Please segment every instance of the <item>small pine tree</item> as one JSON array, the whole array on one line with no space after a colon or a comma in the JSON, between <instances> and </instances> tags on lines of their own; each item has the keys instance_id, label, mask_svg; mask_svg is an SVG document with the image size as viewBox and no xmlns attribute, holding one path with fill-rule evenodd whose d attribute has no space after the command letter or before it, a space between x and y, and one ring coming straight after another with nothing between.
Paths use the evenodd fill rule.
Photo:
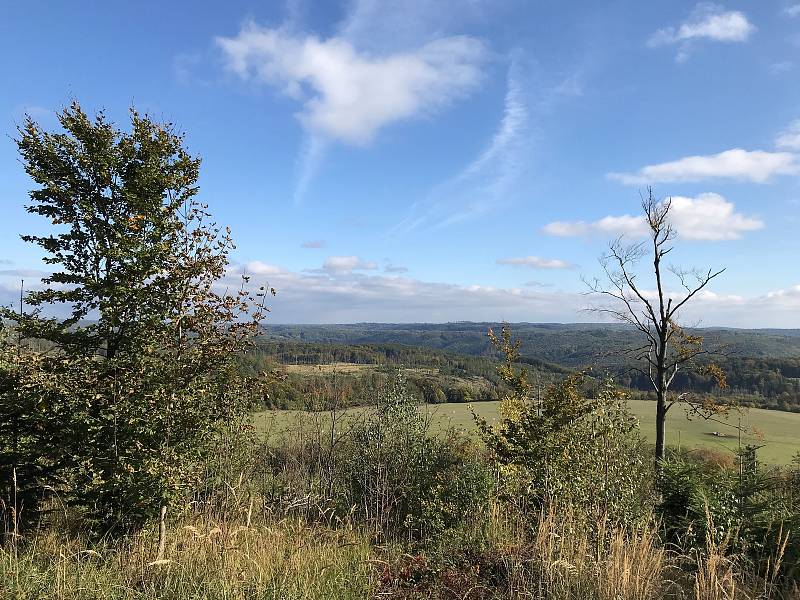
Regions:
<instances>
[{"instance_id":1,"label":"small pine tree","mask_svg":"<svg viewBox=\"0 0 800 600\"><path fill-rule=\"evenodd\" d=\"M604 382L595 398L588 398L582 393L586 375L576 373L551 386L541 397L532 397L526 370L518 365L520 343L512 340L510 328L506 324L500 337L489 331L490 341L505 359L497 370L508 391L501 404L499 422L493 425L474 415L481 437L493 454L504 477L507 498L517 503L522 511L533 509L536 514L543 506L578 506L589 519L607 517L623 520L634 520L642 511L643 501L648 494L647 472L638 436L638 423L627 409L625 396L608 381Z\"/></svg>"}]
</instances>

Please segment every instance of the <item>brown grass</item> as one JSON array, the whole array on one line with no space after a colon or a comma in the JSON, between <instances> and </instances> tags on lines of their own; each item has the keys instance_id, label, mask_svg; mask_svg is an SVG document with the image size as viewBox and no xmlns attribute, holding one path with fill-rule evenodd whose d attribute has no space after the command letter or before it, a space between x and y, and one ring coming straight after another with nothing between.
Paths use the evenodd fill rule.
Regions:
<instances>
[{"instance_id":1,"label":"brown grass","mask_svg":"<svg viewBox=\"0 0 800 600\"><path fill-rule=\"evenodd\" d=\"M413 583L381 585L383 566L408 557L402 547L373 546L369 537L346 525L336 529L289 519L252 526L198 517L171 527L165 559L156 561L156 534L148 530L124 542L92 545L81 539L65 537L49 529L16 550L12 547L0 548L0 598L26 600L217 599L224 600L281 599L431 598L472 600L494 598L554 600L758 600L799 598L798 590L781 590L774 576L780 565L781 547L763 575L752 573L729 552L726 540L716 543L709 539L705 551L693 557L671 554L661 545L653 524L633 529L619 528L604 520L590 527L573 514L548 512L529 525L498 503L489 512L489 535L480 564L493 562L499 575L491 579L476 566L437 568L425 558L410 562L426 568L425 585Z\"/></svg>"}]
</instances>

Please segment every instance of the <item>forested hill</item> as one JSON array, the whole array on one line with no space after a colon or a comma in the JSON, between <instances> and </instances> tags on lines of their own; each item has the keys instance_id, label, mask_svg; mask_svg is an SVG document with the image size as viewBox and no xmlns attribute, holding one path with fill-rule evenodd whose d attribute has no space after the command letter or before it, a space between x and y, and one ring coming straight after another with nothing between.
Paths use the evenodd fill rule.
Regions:
<instances>
[{"instance_id":1,"label":"forested hill","mask_svg":"<svg viewBox=\"0 0 800 600\"><path fill-rule=\"evenodd\" d=\"M260 344L262 353L284 364L312 364L339 362L435 367L440 374L479 377L485 381L491 381L497 357L488 340L487 332L490 327L498 331L503 324L491 323L450 323L436 324L273 325L266 328ZM710 328L692 331L704 335L710 347L725 348L725 356L716 359L726 373L729 388L725 393L754 406L800 412L800 330L751 330ZM521 341L522 360L548 381L569 369L591 368L598 374L609 373L623 386L644 392L652 391L650 383L633 369L632 360L623 350L635 347L640 340L631 328L612 324L540 324L518 323L511 326L515 337ZM679 374L674 383L674 390L720 394L710 377L686 371ZM462 384L452 381L441 385L446 391Z\"/></svg>"},{"instance_id":2,"label":"forested hill","mask_svg":"<svg viewBox=\"0 0 800 600\"><path fill-rule=\"evenodd\" d=\"M458 322L442 324L398 324L370 323L335 325L271 325L264 328L266 338L279 340L361 345L368 344L398 344L434 348L467 355L494 356L486 335L489 328L500 330L501 323ZM545 361L575 368L593 365L613 364L621 351L635 346L640 339L632 328L616 324L578 324L516 323L511 325L514 334L522 343L521 354ZM800 358L800 330L759 330L708 328L691 330L704 336L711 345L725 346L727 356L757 358Z\"/></svg>"}]
</instances>

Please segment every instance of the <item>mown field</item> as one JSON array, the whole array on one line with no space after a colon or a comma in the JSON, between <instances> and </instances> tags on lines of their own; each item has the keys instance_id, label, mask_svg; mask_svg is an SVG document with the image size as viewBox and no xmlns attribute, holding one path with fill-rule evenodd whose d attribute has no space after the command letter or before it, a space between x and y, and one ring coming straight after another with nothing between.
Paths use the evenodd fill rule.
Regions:
<instances>
[{"instance_id":1,"label":"mown field","mask_svg":"<svg viewBox=\"0 0 800 600\"><path fill-rule=\"evenodd\" d=\"M668 414L667 443L688 448L702 447L735 450L740 442L739 425L746 431L741 434L741 443L762 445L758 455L763 462L775 464L788 464L800 449L800 414L760 409L748 409L719 418L722 423L695 418L689 420L683 408L677 405ZM481 402L472 404L451 404L425 405L420 408L430 414L435 427L456 427L472 434L476 431L471 409L475 410L478 415L491 421L497 417L498 402ZM271 437L291 432L299 434L298 430L303 424L309 431L318 423L325 427L329 421L328 413L312 413L301 411L274 411L256 412L252 419L257 430ZM643 432L649 440L654 436L655 401L631 400L629 404L631 410L638 418ZM350 414L355 417L362 409L350 409Z\"/></svg>"}]
</instances>

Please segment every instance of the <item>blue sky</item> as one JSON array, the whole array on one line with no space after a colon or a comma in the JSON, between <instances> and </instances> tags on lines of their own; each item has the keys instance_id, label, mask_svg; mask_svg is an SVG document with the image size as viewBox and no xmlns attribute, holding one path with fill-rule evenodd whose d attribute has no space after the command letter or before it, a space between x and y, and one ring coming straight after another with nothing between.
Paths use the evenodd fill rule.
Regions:
<instances>
[{"instance_id":1,"label":"blue sky","mask_svg":"<svg viewBox=\"0 0 800 600\"><path fill-rule=\"evenodd\" d=\"M591 304L580 278L598 274L597 260L609 240L623 234L633 242L640 237L639 195L650 183L659 197L672 196L677 239L676 264L728 269L684 317L697 324L757 327L800 327L800 235L800 5L791 0L723 3L611 1L558 3L508 0L215 2L62 3L31 0L6 3L0 29L3 83L0 93L0 199L0 297L7 303L24 275L29 283L40 275L39 251L19 241L18 234L44 227L23 209L29 187L12 139L24 113L55 129L54 112L75 97L89 110L103 109L122 125L131 104L186 131L189 150L203 157L201 195L221 222L230 225L238 243L230 276L244 270L278 288L271 319L275 322L432 321L475 320L576 321L598 319L580 310Z\"/></svg>"}]
</instances>

